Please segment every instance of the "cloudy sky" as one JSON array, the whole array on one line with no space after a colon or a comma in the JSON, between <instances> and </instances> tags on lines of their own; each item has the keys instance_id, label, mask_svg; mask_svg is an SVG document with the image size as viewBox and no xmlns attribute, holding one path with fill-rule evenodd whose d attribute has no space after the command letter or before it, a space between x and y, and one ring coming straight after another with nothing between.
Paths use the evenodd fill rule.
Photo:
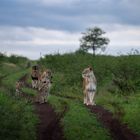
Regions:
<instances>
[{"instance_id":1,"label":"cloudy sky","mask_svg":"<svg viewBox=\"0 0 140 140\"><path fill-rule=\"evenodd\" d=\"M106 32L106 36L110 39L110 43L104 53L116 55L117 54L125 54L129 52L132 48L136 49L140 51L140 0L76 0L0 0L0 52L7 52L7 54L17 54L21 55L26 56L32 59L36 59L40 57L40 55L49 54L72 52L79 48L79 40L81 36L81 32L84 32L88 27L92 27L97 26L102 28Z\"/></svg>"}]
</instances>

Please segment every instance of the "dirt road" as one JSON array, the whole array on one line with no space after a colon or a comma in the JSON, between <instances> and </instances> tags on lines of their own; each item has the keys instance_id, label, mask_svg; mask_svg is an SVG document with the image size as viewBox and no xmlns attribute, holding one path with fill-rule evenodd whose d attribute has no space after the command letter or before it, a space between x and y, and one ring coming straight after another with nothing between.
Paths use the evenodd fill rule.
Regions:
<instances>
[{"instance_id":1,"label":"dirt road","mask_svg":"<svg viewBox=\"0 0 140 140\"><path fill-rule=\"evenodd\" d=\"M112 113L104 109L103 107L99 106L87 106L90 110L90 111L96 115L98 119L110 132L110 133L112 136L114 140L140 140L140 137L132 132L127 126L126 124L119 123L121 122L116 118L114 118Z\"/></svg>"},{"instance_id":2,"label":"dirt road","mask_svg":"<svg viewBox=\"0 0 140 140\"><path fill-rule=\"evenodd\" d=\"M60 126L60 121L61 117L55 113L51 106L48 103L42 104L35 103L34 105L36 110L37 115L39 116L40 122L37 127L38 131L37 129L37 134L38 140L64 140L62 129L61 124Z\"/></svg>"}]
</instances>

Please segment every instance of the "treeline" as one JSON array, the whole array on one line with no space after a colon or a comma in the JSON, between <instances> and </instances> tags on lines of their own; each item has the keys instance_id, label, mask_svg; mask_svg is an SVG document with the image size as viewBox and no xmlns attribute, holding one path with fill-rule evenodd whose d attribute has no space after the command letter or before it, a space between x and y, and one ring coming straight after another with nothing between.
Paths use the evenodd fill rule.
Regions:
<instances>
[{"instance_id":1,"label":"treeline","mask_svg":"<svg viewBox=\"0 0 140 140\"><path fill-rule=\"evenodd\" d=\"M1 53L0 54L0 63L3 62L8 62L12 63L17 64L24 62L28 60L26 57L15 55L14 54L9 56L5 55L7 54Z\"/></svg>"}]
</instances>

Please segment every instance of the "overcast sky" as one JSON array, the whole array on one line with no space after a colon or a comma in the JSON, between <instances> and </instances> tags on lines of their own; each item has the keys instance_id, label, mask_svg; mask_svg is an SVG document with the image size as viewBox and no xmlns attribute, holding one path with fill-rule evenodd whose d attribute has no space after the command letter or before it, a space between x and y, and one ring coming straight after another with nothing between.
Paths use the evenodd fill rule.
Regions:
<instances>
[{"instance_id":1,"label":"overcast sky","mask_svg":"<svg viewBox=\"0 0 140 140\"><path fill-rule=\"evenodd\" d=\"M41 55L50 54L72 52L79 48L79 40L81 36L81 32L85 32L86 28L91 27L97 26L102 28L106 32L106 36L110 39L110 43L104 53L116 55L117 54L125 54L129 52L132 48L136 49L140 51L140 0L77 0L0 0L0 52L7 52L7 54L17 54L21 55L26 56L32 59L36 59L40 57L40 52Z\"/></svg>"}]
</instances>

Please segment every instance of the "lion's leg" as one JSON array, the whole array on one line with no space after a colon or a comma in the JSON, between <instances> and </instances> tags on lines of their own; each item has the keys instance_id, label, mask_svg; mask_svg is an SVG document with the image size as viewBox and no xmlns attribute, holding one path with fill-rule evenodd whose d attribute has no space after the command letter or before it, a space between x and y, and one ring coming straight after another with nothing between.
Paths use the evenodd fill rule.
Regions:
<instances>
[{"instance_id":1,"label":"lion's leg","mask_svg":"<svg viewBox=\"0 0 140 140\"><path fill-rule=\"evenodd\" d=\"M84 91L84 104L87 104L87 93L88 92Z\"/></svg>"},{"instance_id":2,"label":"lion's leg","mask_svg":"<svg viewBox=\"0 0 140 140\"><path fill-rule=\"evenodd\" d=\"M90 103L90 93L91 92L87 91L87 103L85 104L89 105Z\"/></svg>"},{"instance_id":3,"label":"lion's leg","mask_svg":"<svg viewBox=\"0 0 140 140\"><path fill-rule=\"evenodd\" d=\"M95 105L94 99L95 95L96 92L94 91L90 93L90 101L91 105Z\"/></svg>"}]
</instances>

